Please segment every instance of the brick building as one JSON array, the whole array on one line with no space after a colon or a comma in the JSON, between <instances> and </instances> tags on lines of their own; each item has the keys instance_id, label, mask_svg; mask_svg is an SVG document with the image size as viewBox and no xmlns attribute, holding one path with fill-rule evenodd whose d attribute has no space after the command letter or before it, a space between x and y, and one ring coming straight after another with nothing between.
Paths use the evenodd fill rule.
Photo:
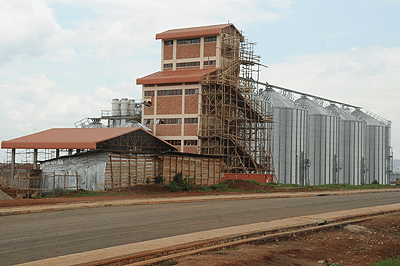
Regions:
<instances>
[{"instance_id":1,"label":"brick building","mask_svg":"<svg viewBox=\"0 0 400 266\"><path fill-rule=\"evenodd\" d=\"M261 157L265 158L265 137L260 137L257 132L259 125L266 122L265 109L263 114L254 110L255 106L261 104L251 99L251 89L257 87L250 83L245 87L238 85L244 83L240 80L241 64L247 60L244 70L247 81L252 80L251 67L258 58L253 56L252 50L247 54L248 58L241 57L243 45L245 38L233 24L222 24L209 26L169 30L156 35L156 39L162 41L161 50L161 71L137 79L137 84L143 85L142 98L146 101L151 101L150 105L143 105L142 116L142 123L152 129L154 134L175 146L182 152L226 156L227 171L232 172L267 172L267 163ZM259 154L250 151L257 141L257 148L262 148Z\"/></svg>"}]
</instances>

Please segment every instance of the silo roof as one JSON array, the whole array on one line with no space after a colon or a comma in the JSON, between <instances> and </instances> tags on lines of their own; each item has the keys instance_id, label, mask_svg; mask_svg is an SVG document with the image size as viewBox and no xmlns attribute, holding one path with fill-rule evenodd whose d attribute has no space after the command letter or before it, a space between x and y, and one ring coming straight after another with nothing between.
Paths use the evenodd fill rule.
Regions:
<instances>
[{"instance_id":1,"label":"silo roof","mask_svg":"<svg viewBox=\"0 0 400 266\"><path fill-rule=\"evenodd\" d=\"M305 96L303 96L294 102L304 109L308 110L309 114L312 115L331 115L331 112L320 105L311 100Z\"/></svg>"},{"instance_id":2,"label":"silo roof","mask_svg":"<svg viewBox=\"0 0 400 266\"><path fill-rule=\"evenodd\" d=\"M124 135L137 131L142 131L163 142L175 150L176 148L167 142L157 137L151 133L141 128L134 128L125 127L121 128L56 128L43 131L7 141L2 141L1 148L6 149L96 149L96 144Z\"/></svg>"},{"instance_id":3,"label":"silo roof","mask_svg":"<svg viewBox=\"0 0 400 266\"><path fill-rule=\"evenodd\" d=\"M273 107L281 107L296 108L295 103L278 92L271 88L267 88L266 90L262 92L262 96L265 97L270 97L269 100L271 103Z\"/></svg>"},{"instance_id":4,"label":"silo roof","mask_svg":"<svg viewBox=\"0 0 400 266\"><path fill-rule=\"evenodd\" d=\"M357 109L353 111L352 114L353 115L361 119L366 121L367 125L380 126L386 126L386 124L371 116L365 113L359 109Z\"/></svg>"},{"instance_id":5,"label":"silo roof","mask_svg":"<svg viewBox=\"0 0 400 266\"><path fill-rule=\"evenodd\" d=\"M332 104L327 107L326 108L336 115L340 117L343 120L347 120L351 121L358 120L358 118L334 104Z\"/></svg>"}]
</instances>

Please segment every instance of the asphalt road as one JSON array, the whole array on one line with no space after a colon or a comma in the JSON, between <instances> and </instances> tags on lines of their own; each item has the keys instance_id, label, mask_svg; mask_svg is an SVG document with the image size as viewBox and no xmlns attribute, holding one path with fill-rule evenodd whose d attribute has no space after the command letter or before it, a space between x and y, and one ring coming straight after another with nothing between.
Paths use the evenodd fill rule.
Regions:
<instances>
[{"instance_id":1,"label":"asphalt road","mask_svg":"<svg viewBox=\"0 0 400 266\"><path fill-rule=\"evenodd\" d=\"M400 203L400 192L377 193L343 196L326 196L299 198L265 199L182 203L95 208L38 213L0 217L0 265L10 265L63 255L110 247L200 231L274 220L321 213L366 207Z\"/></svg>"}]
</instances>

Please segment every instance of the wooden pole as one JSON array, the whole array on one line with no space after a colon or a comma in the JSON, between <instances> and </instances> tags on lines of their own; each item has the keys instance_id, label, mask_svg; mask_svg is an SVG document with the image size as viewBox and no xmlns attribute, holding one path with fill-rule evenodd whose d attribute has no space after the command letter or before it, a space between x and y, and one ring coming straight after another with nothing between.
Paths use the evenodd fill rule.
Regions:
<instances>
[{"instance_id":1,"label":"wooden pole","mask_svg":"<svg viewBox=\"0 0 400 266\"><path fill-rule=\"evenodd\" d=\"M53 180L53 196L55 193L55 171L54 169Z\"/></svg>"},{"instance_id":2,"label":"wooden pole","mask_svg":"<svg viewBox=\"0 0 400 266\"><path fill-rule=\"evenodd\" d=\"M11 167L10 186L11 188L14 184L15 167L15 163L16 151L15 149L12 149Z\"/></svg>"},{"instance_id":3,"label":"wooden pole","mask_svg":"<svg viewBox=\"0 0 400 266\"><path fill-rule=\"evenodd\" d=\"M36 170L37 170L37 165L38 153L38 149L34 149L33 160L33 169Z\"/></svg>"},{"instance_id":4,"label":"wooden pole","mask_svg":"<svg viewBox=\"0 0 400 266\"><path fill-rule=\"evenodd\" d=\"M78 179L78 174L76 170L76 190L78 191L79 190Z\"/></svg>"},{"instance_id":5,"label":"wooden pole","mask_svg":"<svg viewBox=\"0 0 400 266\"><path fill-rule=\"evenodd\" d=\"M64 172L64 192L65 190L66 180L66 176L67 172Z\"/></svg>"}]
</instances>

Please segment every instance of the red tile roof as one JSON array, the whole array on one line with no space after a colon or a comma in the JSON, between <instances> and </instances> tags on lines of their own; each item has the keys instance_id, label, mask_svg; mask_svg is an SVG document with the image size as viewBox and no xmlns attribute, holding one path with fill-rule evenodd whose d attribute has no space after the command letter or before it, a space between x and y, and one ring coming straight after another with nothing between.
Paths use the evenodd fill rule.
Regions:
<instances>
[{"instance_id":1,"label":"red tile roof","mask_svg":"<svg viewBox=\"0 0 400 266\"><path fill-rule=\"evenodd\" d=\"M1 148L6 149L96 149L96 144L104 141L130 133L139 130L141 130L168 144L169 146L173 147L172 145L160 139L149 132L140 128L132 128L124 127L122 128L59 128L51 129L7 141L2 141Z\"/></svg>"},{"instance_id":2,"label":"red tile roof","mask_svg":"<svg viewBox=\"0 0 400 266\"><path fill-rule=\"evenodd\" d=\"M217 70L217 68L212 68L208 69L185 70L169 71L160 71L138 79L136 80L136 84L167 84L176 83L197 82L201 82L202 77Z\"/></svg>"},{"instance_id":3,"label":"red tile roof","mask_svg":"<svg viewBox=\"0 0 400 266\"><path fill-rule=\"evenodd\" d=\"M227 24L214 25L197 27L185 28L168 30L164 32L156 34L156 38L157 40L162 39L174 39L183 38L198 37L205 36L216 35L220 34L221 30L228 27L232 27L239 33L240 33L238 29L231 23Z\"/></svg>"}]
</instances>

